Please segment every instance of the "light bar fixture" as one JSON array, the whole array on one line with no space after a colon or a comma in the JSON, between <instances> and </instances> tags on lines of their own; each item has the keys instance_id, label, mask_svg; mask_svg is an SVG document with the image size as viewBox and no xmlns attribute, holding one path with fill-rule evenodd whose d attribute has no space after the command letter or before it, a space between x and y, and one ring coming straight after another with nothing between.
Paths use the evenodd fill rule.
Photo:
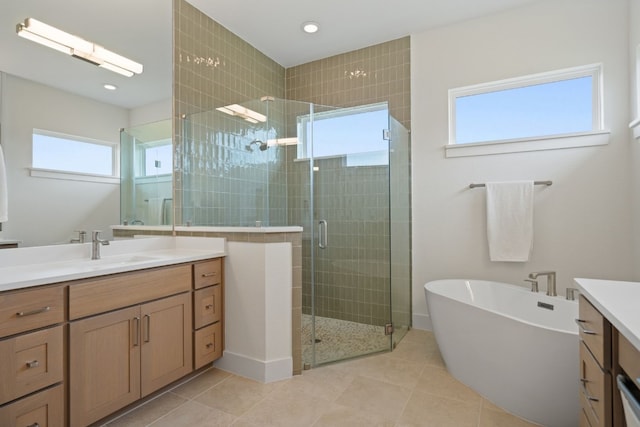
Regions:
<instances>
[{"instance_id":1,"label":"light bar fixture","mask_svg":"<svg viewBox=\"0 0 640 427\"><path fill-rule=\"evenodd\" d=\"M217 110L230 115L239 117L253 124L266 122L266 116L245 107L241 106L237 104L232 104L222 107L215 108Z\"/></svg>"},{"instance_id":2,"label":"light bar fixture","mask_svg":"<svg viewBox=\"0 0 640 427\"><path fill-rule=\"evenodd\" d=\"M32 18L27 18L24 22L18 23L16 27L16 31L19 36L46 46L122 75L129 77L143 72L143 65L108 50L103 47L58 29Z\"/></svg>"}]
</instances>

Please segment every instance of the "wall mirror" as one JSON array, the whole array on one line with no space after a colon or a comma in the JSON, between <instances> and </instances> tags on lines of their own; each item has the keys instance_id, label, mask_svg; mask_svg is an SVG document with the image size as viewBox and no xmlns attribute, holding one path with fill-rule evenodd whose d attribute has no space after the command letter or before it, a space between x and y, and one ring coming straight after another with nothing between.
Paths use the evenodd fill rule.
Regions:
<instances>
[{"instance_id":1,"label":"wall mirror","mask_svg":"<svg viewBox=\"0 0 640 427\"><path fill-rule=\"evenodd\" d=\"M36 176L32 172L32 133L35 129L119 144L120 130L169 119L171 115L172 75L172 0L114 0L97 2L82 0L22 0L3 3L0 7L0 109L1 140L6 162L9 200L9 220L3 224L0 239L19 240L22 246L28 246L67 243L77 235L74 230L102 229L109 237L109 225L120 223L120 180L108 182ZM141 74L127 77L20 37L16 33L16 25L27 18L32 18L89 41L142 64L144 68ZM106 90L104 84L116 85L116 90Z\"/></svg>"}]
</instances>

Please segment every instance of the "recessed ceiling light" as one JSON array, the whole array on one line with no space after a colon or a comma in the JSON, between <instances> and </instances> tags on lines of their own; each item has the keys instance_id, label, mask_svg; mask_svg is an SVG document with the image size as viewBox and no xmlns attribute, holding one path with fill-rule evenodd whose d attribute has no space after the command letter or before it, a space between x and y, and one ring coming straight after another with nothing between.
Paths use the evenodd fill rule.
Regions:
<instances>
[{"instance_id":1,"label":"recessed ceiling light","mask_svg":"<svg viewBox=\"0 0 640 427\"><path fill-rule=\"evenodd\" d=\"M103 86L105 89L113 91L117 89L117 86L116 86L112 84L104 84Z\"/></svg>"},{"instance_id":2,"label":"recessed ceiling light","mask_svg":"<svg viewBox=\"0 0 640 427\"><path fill-rule=\"evenodd\" d=\"M304 32L311 34L316 33L319 29L319 25L315 22L309 21L302 24L302 28Z\"/></svg>"}]
</instances>

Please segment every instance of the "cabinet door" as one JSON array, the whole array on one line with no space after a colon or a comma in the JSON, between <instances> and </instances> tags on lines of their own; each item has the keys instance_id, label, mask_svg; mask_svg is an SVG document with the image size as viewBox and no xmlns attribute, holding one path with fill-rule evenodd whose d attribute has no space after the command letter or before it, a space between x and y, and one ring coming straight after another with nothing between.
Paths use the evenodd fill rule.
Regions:
<instances>
[{"instance_id":1,"label":"cabinet door","mask_svg":"<svg viewBox=\"0 0 640 427\"><path fill-rule=\"evenodd\" d=\"M70 389L70 417L72 426L85 426L102 418L140 398L140 310L138 306L101 315L70 323L69 379Z\"/></svg>"},{"instance_id":2,"label":"cabinet door","mask_svg":"<svg viewBox=\"0 0 640 427\"><path fill-rule=\"evenodd\" d=\"M142 305L141 332L142 337L141 358L142 396L146 396L156 390L184 376L192 371L192 345L191 322L192 310L190 293L184 293Z\"/></svg>"}]
</instances>

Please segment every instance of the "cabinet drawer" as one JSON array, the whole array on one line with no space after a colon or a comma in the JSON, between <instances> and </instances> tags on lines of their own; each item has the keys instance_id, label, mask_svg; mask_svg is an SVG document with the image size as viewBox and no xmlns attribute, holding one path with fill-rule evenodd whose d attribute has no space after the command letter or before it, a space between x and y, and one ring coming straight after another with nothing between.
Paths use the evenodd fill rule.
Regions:
<instances>
[{"instance_id":1,"label":"cabinet drawer","mask_svg":"<svg viewBox=\"0 0 640 427\"><path fill-rule=\"evenodd\" d=\"M0 379L0 404L10 401L63 380L63 326L56 327L22 335L0 341Z\"/></svg>"},{"instance_id":2,"label":"cabinet drawer","mask_svg":"<svg viewBox=\"0 0 640 427\"><path fill-rule=\"evenodd\" d=\"M222 281L222 261L221 257L216 259L210 260L194 264L194 288L197 289L213 285L220 284Z\"/></svg>"},{"instance_id":3,"label":"cabinet drawer","mask_svg":"<svg viewBox=\"0 0 640 427\"><path fill-rule=\"evenodd\" d=\"M579 421L579 427L593 427L590 423L588 418L586 414L584 409L582 409L580 410Z\"/></svg>"},{"instance_id":4,"label":"cabinet drawer","mask_svg":"<svg viewBox=\"0 0 640 427\"><path fill-rule=\"evenodd\" d=\"M633 346L622 334L619 334L619 339L618 343L619 351L618 357L620 366L635 383L636 386L640 388L640 351Z\"/></svg>"},{"instance_id":5,"label":"cabinet drawer","mask_svg":"<svg viewBox=\"0 0 640 427\"><path fill-rule=\"evenodd\" d=\"M53 286L38 289L5 293L0 295L0 337L3 337L26 331L64 322L64 290L63 286Z\"/></svg>"},{"instance_id":6,"label":"cabinet drawer","mask_svg":"<svg viewBox=\"0 0 640 427\"><path fill-rule=\"evenodd\" d=\"M208 326L199 330L194 333L194 368L196 369L200 368L208 363L210 363L222 356L222 331L221 322Z\"/></svg>"},{"instance_id":7,"label":"cabinet drawer","mask_svg":"<svg viewBox=\"0 0 640 427\"><path fill-rule=\"evenodd\" d=\"M26 427L30 426L49 427L64 427L64 415L63 386L60 385L19 400L0 408L0 425L4 427Z\"/></svg>"},{"instance_id":8,"label":"cabinet drawer","mask_svg":"<svg viewBox=\"0 0 640 427\"><path fill-rule=\"evenodd\" d=\"M605 384L607 380L607 375L600 367L583 341L580 345L580 362L581 400L583 409L592 426L605 426Z\"/></svg>"},{"instance_id":9,"label":"cabinet drawer","mask_svg":"<svg viewBox=\"0 0 640 427\"><path fill-rule=\"evenodd\" d=\"M599 311L594 307L591 304L584 296L580 295L579 306L579 333L580 337L590 350L600 366L605 369L610 369L610 350L607 345L607 351L604 344L610 334L610 326Z\"/></svg>"},{"instance_id":10,"label":"cabinet drawer","mask_svg":"<svg viewBox=\"0 0 640 427\"><path fill-rule=\"evenodd\" d=\"M72 283L69 289L69 316L72 320L129 306L191 290L191 265L179 265L119 274L111 276Z\"/></svg>"},{"instance_id":11,"label":"cabinet drawer","mask_svg":"<svg viewBox=\"0 0 640 427\"><path fill-rule=\"evenodd\" d=\"M222 307L221 290L221 285L217 285L197 290L194 293L194 329L199 329L204 326L221 320Z\"/></svg>"}]
</instances>

